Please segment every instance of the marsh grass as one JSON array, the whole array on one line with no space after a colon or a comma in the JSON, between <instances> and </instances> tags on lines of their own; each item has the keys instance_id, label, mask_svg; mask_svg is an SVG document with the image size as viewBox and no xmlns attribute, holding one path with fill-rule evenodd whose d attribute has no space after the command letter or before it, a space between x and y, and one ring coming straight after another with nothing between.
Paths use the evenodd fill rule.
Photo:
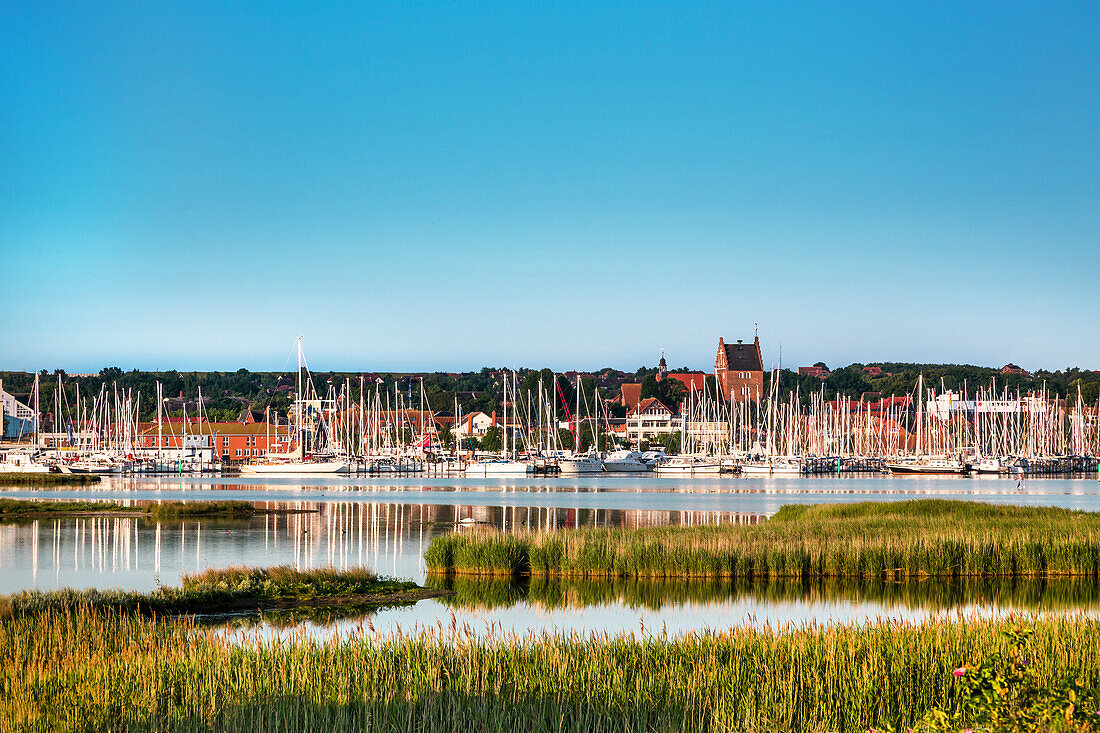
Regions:
<instances>
[{"instance_id":1,"label":"marsh grass","mask_svg":"<svg viewBox=\"0 0 1100 733\"><path fill-rule=\"evenodd\" d=\"M428 577L428 587L452 590L454 595L439 600L453 607L477 611L508 608L523 602L546 611L607 605L658 610L671 605L729 603L752 601L758 603L873 603L885 606L941 612L970 607L996 608L1006 612L1073 611L1100 612L1100 578L1059 578L1021 579L997 577L921 578L897 582L871 578L755 578L689 578L601 577L581 578L550 575L526 576L433 576Z\"/></svg>"},{"instance_id":2,"label":"marsh grass","mask_svg":"<svg viewBox=\"0 0 1100 733\"><path fill-rule=\"evenodd\" d=\"M363 568L346 569L322 568L300 571L287 565L268 568L229 567L182 575L181 587L162 586L149 593L131 591L90 589L86 590L65 589L49 591L25 591L0 598L0 616L36 615L79 609L145 614L212 613L249 608L291 606L298 604L335 605L351 602L378 605L391 599L395 602L420 589L415 583L381 578Z\"/></svg>"},{"instance_id":3,"label":"marsh grass","mask_svg":"<svg viewBox=\"0 0 1100 733\"><path fill-rule=\"evenodd\" d=\"M903 730L931 708L953 709L959 691L951 671L1008 649L1004 631L1024 624L1034 630L1023 651L1038 681L1051 683L1073 676L1094 688L1100 680L1100 622L1082 617L1021 617L1012 621L938 620L915 625L887 623L871 627L830 626L781 631L744 629L671 638L649 632L617 636L549 635L518 637L477 634L464 627L382 635L360 629L338 639L318 640L306 634L230 637L181 622L76 609L0 620L0 728L34 731L138 730L301 731L363 730L472 731L859 731L891 725Z\"/></svg>"},{"instance_id":4,"label":"marsh grass","mask_svg":"<svg viewBox=\"0 0 1100 733\"><path fill-rule=\"evenodd\" d=\"M0 486L39 485L57 486L62 485L85 485L99 483L101 479L100 475L90 474L35 473L5 472L0 474Z\"/></svg>"},{"instance_id":5,"label":"marsh grass","mask_svg":"<svg viewBox=\"0 0 1100 733\"><path fill-rule=\"evenodd\" d=\"M263 514L313 513L317 510L295 509L271 509L255 506L252 502L240 501L163 501L126 505L114 502L33 500L24 500L0 498L0 518L12 518L93 514L120 514L140 515L159 520L215 518L234 519L244 519Z\"/></svg>"},{"instance_id":6,"label":"marsh grass","mask_svg":"<svg viewBox=\"0 0 1100 733\"><path fill-rule=\"evenodd\" d=\"M754 578L875 577L897 579L920 577L1018 577L1071 576L1100 577L1100 513L937 500L786 506L764 524L629 529L592 527L544 532L528 530L510 534L484 529L435 537L425 555L426 566L433 573L483 575L559 575L581 577L697 577Z\"/></svg>"}]
</instances>

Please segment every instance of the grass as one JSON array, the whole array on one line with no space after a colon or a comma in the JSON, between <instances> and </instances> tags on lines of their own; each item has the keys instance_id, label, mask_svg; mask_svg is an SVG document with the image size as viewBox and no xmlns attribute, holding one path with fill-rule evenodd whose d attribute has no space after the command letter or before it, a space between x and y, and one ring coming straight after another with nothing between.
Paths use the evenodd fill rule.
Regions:
<instances>
[{"instance_id":1,"label":"grass","mask_svg":"<svg viewBox=\"0 0 1100 733\"><path fill-rule=\"evenodd\" d=\"M1082 617L1030 618L999 622L966 619L868 627L819 627L781 632L745 629L672 638L661 635L494 637L456 627L414 634L377 635L362 629L337 639L318 640L304 633L269 639L254 634L231 640L191 623L78 610L0 619L0 728L33 731L254 731L412 730L436 733L479 731L861 731L893 725L903 730L933 706L951 710L960 691L951 670L1006 651L1010 644L1003 632L1023 623L1034 630L1023 651L1037 680L1052 683L1073 676L1092 688L1100 682L1100 621Z\"/></svg>"},{"instance_id":2,"label":"grass","mask_svg":"<svg viewBox=\"0 0 1100 733\"><path fill-rule=\"evenodd\" d=\"M864 578L979 577L1034 577L1067 576L1100 577L1100 513L937 500L786 506L764 524L630 529L586 528L542 532L530 530L509 534L483 529L434 538L424 557L432 573L483 575L558 575L580 577Z\"/></svg>"},{"instance_id":3,"label":"grass","mask_svg":"<svg viewBox=\"0 0 1100 733\"><path fill-rule=\"evenodd\" d=\"M512 577L502 576L429 576L427 586L454 591L454 595L440 600L453 607L477 611L511 607L523 602L545 611L605 605L654 610L676 605L753 602L762 603L867 603L937 612L969 607L993 608L1017 612L1100 611L1100 578L1019 579L996 577L922 578L902 582L857 578L754 579L726 578L683 578L607 577L581 578L546 575Z\"/></svg>"},{"instance_id":4,"label":"grass","mask_svg":"<svg viewBox=\"0 0 1100 733\"><path fill-rule=\"evenodd\" d=\"M23 473L13 472L0 473L0 485L84 485L97 483L101 482L101 477L93 474L72 474L29 472Z\"/></svg>"},{"instance_id":5,"label":"grass","mask_svg":"<svg viewBox=\"0 0 1100 733\"><path fill-rule=\"evenodd\" d=\"M317 510L293 509L270 509L257 507L247 501L167 501L153 502L140 505L125 505L113 502L29 500L5 499L0 497L0 518L99 514L103 513L141 515L160 520L171 519L222 518L235 519L244 519L263 514L313 513Z\"/></svg>"},{"instance_id":6,"label":"grass","mask_svg":"<svg viewBox=\"0 0 1100 733\"><path fill-rule=\"evenodd\" d=\"M231 567L184 575L180 587L162 586L149 593L118 590L83 590L25 591L0 598L0 616L38 615L80 609L145 614L217 613L243 609L290 608L302 606L375 606L410 601L429 596L440 595L440 591L427 591L410 582L381 578L361 567L344 570L323 568L301 571L284 565L270 568Z\"/></svg>"}]
</instances>

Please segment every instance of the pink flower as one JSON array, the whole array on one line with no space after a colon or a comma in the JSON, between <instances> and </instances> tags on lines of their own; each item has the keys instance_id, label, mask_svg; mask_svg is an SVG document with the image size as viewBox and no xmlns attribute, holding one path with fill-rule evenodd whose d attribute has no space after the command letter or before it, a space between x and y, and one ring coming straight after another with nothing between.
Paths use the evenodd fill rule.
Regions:
<instances>
[{"instance_id":1,"label":"pink flower","mask_svg":"<svg viewBox=\"0 0 1100 733\"><path fill-rule=\"evenodd\" d=\"M968 668L964 667L961 667L954 670L952 674L956 677L960 677L966 674Z\"/></svg>"}]
</instances>

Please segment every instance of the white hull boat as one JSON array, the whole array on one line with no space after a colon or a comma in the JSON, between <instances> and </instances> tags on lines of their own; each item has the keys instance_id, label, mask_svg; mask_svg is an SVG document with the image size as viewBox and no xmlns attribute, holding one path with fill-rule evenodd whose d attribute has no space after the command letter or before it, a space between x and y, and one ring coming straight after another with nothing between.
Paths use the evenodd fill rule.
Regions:
<instances>
[{"instance_id":1,"label":"white hull boat","mask_svg":"<svg viewBox=\"0 0 1100 733\"><path fill-rule=\"evenodd\" d=\"M652 465L643 461L641 453L630 451L614 451L602 460L603 470L607 473L643 473L652 471Z\"/></svg>"},{"instance_id":2,"label":"white hull boat","mask_svg":"<svg viewBox=\"0 0 1100 733\"><path fill-rule=\"evenodd\" d=\"M604 470L604 464L600 459L592 455L582 455L558 458L557 462L561 475L572 475L602 473Z\"/></svg>"},{"instance_id":3,"label":"white hull boat","mask_svg":"<svg viewBox=\"0 0 1100 733\"><path fill-rule=\"evenodd\" d=\"M349 472L349 465L346 461L292 461L249 464L242 465L240 469L241 475L307 475L330 474L340 474Z\"/></svg>"},{"instance_id":4,"label":"white hull boat","mask_svg":"<svg viewBox=\"0 0 1100 733\"><path fill-rule=\"evenodd\" d=\"M526 463L508 460L483 460L467 466L464 472L464 477L469 478L514 477L525 476L533 472L533 467Z\"/></svg>"},{"instance_id":5,"label":"white hull boat","mask_svg":"<svg viewBox=\"0 0 1100 733\"><path fill-rule=\"evenodd\" d=\"M687 456L676 456L658 464L656 469L657 475L674 475L683 476L706 475L718 475L721 471L721 462L715 459Z\"/></svg>"},{"instance_id":6,"label":"white hull boat","mask_svg":"<svg viewBox=\"0 0 1100 733\"><path fill-rule=\"evenodd\" d=\"M743 475L765 475L769 476L784 475L801 475L803 471L802 462L794 459L772 459L760 461L748 461L742 464L741 471Z\"/></svg>"}]
</instances>

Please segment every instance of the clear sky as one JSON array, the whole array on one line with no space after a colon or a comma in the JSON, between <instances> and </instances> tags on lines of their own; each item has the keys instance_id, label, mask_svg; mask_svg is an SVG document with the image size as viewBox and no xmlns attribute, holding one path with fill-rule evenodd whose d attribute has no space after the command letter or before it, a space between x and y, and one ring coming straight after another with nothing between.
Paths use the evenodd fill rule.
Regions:
<instances>
[{"instance_id":1,"label":"clear sky","mask_svg":"<svg viewBox=\"0 0 1100 733\"><path fill-rule=\"evenodd\" d=\"M617 3L28 2L0 3L0 308L0 368L283 369L301 333L311 367L328 370L458 370L485 365L628 369L655 363L663 346L673 366L712 367L718 337L750 339L758 322L766 364L796 365L879 360L1019 364L1027 368L1100 367L1100 4L1093 2Z\"/></svg>"}]
</instances>

